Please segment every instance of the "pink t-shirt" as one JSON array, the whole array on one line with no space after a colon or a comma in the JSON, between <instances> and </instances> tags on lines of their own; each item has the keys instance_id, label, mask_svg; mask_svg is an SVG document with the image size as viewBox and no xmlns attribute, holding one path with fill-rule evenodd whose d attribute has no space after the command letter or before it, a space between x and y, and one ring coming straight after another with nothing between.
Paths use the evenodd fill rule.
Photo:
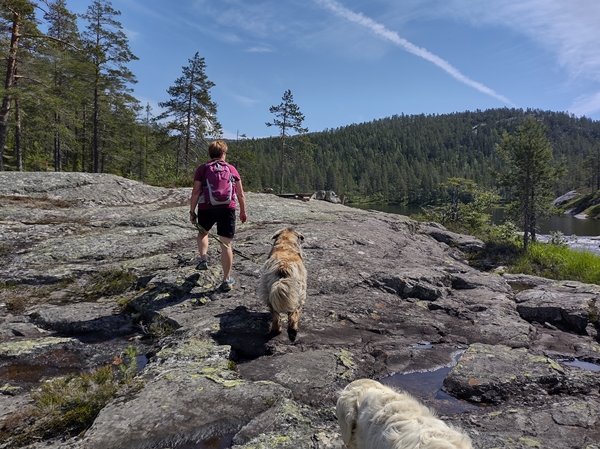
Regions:
<instances>
[{"instance_id":1,"label":"pink t-shirt","mask_svg":"<svg viewBox=\"0 0 600 449\"><path fill-rule=\"evenodd\" d=\"M236 208L237 199L236 184L233 185L233 192L232 201L227 205L212 205L208 199L208 190L206 186L206 179L205 175L207 163L201 165L196 169L193 182L200 181L202 185L202 188L198 204L198 210L205 210L215 208L231 208L235 210ZM236 168L231 164L224 162L228 166L233 177L236 182L242 179L241 178ZM211 162L215 160L214 158Z\"/></svg>"}]
</instances>

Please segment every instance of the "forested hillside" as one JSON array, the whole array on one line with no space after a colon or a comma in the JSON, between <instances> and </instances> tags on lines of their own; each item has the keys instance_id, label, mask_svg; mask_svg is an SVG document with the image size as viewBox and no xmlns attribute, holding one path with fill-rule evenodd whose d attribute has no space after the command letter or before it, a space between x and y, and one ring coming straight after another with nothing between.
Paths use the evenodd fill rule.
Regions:
<instances>
[{"instance_id":1,"label":"forested hillside","mask_svg":"<svg viewBox=\"0 0 600 449\"><path fill-rule=\"evenodd\" d=\"M320 189L333 190L337 193L372 201L422 204L435 200L439 184L451 176L471 179L485 187L493 187L495 182L494 172L501 170L501 162L495 147L500 141L504 132L513 133L527 115L532 115L546 126L556 159L565 158L568 173L555 188L557 194L577 188L599 188L600 140L600 122L559 112L502 108L489 110L438 115L401 115L306 135L304 141L299 138L287 149L289 162L284 191L308 192ZM251 170L250 186L257 189L278 186L279 139L272 138L237 142L237 147L255 155L261 170Z\"/></svg>"},{"instance_id":2,"label":"forested hillside","mask_svg":"<svg viewBox=\"0 0 600 449\"><path fill-rule=\"evenodd\" d=\"M144 105L134 96L135 74L128 69L129 62L138 58L130 51L127 37L119 20L120 13L106 0L90 0L86 13L77 16L70 12L66 0L45 1L46 9L29 0L0 1L0 49L5 65L1 67L5 82L0 91L0 170L106 172L158 185L191 185L191 177L197 164L206 160L207 142L220 136L221 126L217 119L217 106L211 99L210 90L215 84L205 76L206 63L199 53L191 55L180 76L166 90L160 113L155 116L149 104ZM467 178L487 188L495 186L494 172L503 168L495 147L505 132L513 133L527 115L532 115L546 126L556 159L564 158L567 171L556 186L557 195L573 189L600 189L600 122L556 112L504 108L490 110L439 115L403 115L287 138L245 139L230 141L229 161L237 165L248 189L259 190L270 187L279 192L281 181L281 147L285 143L283 192L309 192L324 189L347 195L350 200L423 204L437 199L439 184L451 177Z\"/></svg>"}]
</instances>

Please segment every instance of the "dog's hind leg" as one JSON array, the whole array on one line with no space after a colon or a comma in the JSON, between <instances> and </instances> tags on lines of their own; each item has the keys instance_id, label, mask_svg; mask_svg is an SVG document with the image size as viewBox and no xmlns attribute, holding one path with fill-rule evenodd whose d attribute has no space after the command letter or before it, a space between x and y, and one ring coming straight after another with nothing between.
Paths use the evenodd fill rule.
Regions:
<instances>
[{"instance_id":1,"label":"dog's hind leg","mask_svg":"<svg viewBox=\"0 0 600 449\"><path fill-rule=\"evenodd\" d=\"M287 331L289 339L293 342L296 339L298 330L298 323L300 315L300 311L299 309L295 311L288 313L288 327Z\"/></svg>"},{"instance_id":2,"label":"dog's hind leg","mask_svg":"<svg viewBox=\"0 0 600 449\"><path fill-rule=\"evenodd\" d=\"M279 312L277 312L270 306L269 305L269 309L272 316L272 321L271 325L270 332L275 333L281 333L282 329Z\"/></svg>"}]
</instances>

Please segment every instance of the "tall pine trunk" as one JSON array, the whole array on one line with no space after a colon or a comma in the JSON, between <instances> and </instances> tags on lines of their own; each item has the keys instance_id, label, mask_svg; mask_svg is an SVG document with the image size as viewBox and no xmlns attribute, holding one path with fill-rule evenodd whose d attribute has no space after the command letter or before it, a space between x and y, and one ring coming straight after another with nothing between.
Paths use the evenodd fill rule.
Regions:
<instances>
[{"instance_id":1,"label":"tall pine trunk","mask_svg":"<svg viewBox=\"0 0 600 449\"><path fill-rule=\"evenodd\" d=\"M281 141L281 151L280 172L280 194L283 194L284 178L284 151L285 145L284 134L282 134Z\"/></svg>"},{"instance_id":2,"label":"tall pine trunk","mask_svg":"<svg viewBox=\"0 0 600 449\"><path fill-rule=\"evenodd\" d=\"M185 142L185 171L187 174L189 167L189 154L191 143L192 114L193 101L193 97L195 77L195 66L193 66L190 76L190 80L188 96L187 119L186 133Z\"/></svg>"},{"instance_id":3,"label":"tall pine trunk","mask_svg":"<svg viewBox=\"0 0 600 449\"><path fill-rule=\"evenodd\" d=\"M17 171L23 171L23 153L21 143L21 115L20 111L19 100L15 99L15 152L17 164Z\"/></svg>"},{"instance_id":4,"label":"tall pine trunk","mask_svg":"<svg viewBox=\"0 0 600 449\"><path fill-rule=\"evenodd\" d=\"M9 117L11 101L10 89L14 86L16 61L18 48L20 20L20 16L17 12L13 11L13 19L11 31L11 41L9 53L7 61L7 65L5 81L5 95L2 100L2 105L0 109L0 171L4 171L3 158L6 140Z\"/></svg>"},{"instance_id":5,"label":"tall pine trunk","mask_svg":"<svg viewBox=\"0 0 600 449\"><path fill-rule=\"evenodd\" d=\"M86 171L86 167L87 161L86 159L88 138L87 135L87 107L85 103L83 104L82 119L82 133L81 156L81 171L84 172Z\"/></svg>"},{"instance_id":6,"label":"tall pine trunk","mask_svg":"<svg viewBox=\"0 0 600 449\"><path fill-rule=\"evenodd\" d=\"M98 85L99 71L97 70L96 80L96 85L94 89L94 100L93 123L93 173L99 173L99 100Z\"/></svg>"},{"instance_id":7,"label":"tall pine trunk","mask_svg":"<svg viewBox=\"0 0 600 449\"><path fill-rule=\"evenodd\" d=\"M55 120L54 143L54 171L59 173L62 169L61 158L61 147L59 126L60 124L60 115L57 113L55 113Z\"/></svg>"}]
</instances>

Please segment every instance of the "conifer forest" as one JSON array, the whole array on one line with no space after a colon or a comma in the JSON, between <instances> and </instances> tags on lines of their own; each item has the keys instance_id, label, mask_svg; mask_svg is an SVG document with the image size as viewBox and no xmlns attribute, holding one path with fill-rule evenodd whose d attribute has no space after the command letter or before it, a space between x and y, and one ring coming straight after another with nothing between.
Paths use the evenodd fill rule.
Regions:
<instances>
[{"instance_id":1,"label":"conifer forest","mask_svg":"<svg viewBox=\"0 0 600 449\"><path fill-rule=\"evenodd\" d=\"M182 63L181 77L165 88L165 102L160 104L162 111L156 112L135 98L135 75L127 65L137 58L131 51L117 11L105 0L90 1L87 12L78 17L71 13L65 0L44 1L2 0L0 4L0 46L4 63L1 68L5 81L0 92L0 171L74 171L112 173L156 185L173 186L191 186L191 178L198 163L206 161L206 143L221 135L217 106L211 99L210 90L219 80L208 80L205 70L210 63L197 53ZM384 203L429 204L439 196L440 185L450 178L466 178L485 188L497 187L497 173L502 171L502 161L497 149L505 133L513 134L529 115L543 124L552 147L554 160L563 164L566 170L554 187L557 195L576 189L592 191L600 189L600 122L562 112L503 108L436 115L399 115L333 129L305 132L281 138L240 138L229 141L228 160L238 167L247 190L279 189L283 178L282 192L310 193L319 190L332 190L352 200Z\"/></svg>"}]
</instances>

